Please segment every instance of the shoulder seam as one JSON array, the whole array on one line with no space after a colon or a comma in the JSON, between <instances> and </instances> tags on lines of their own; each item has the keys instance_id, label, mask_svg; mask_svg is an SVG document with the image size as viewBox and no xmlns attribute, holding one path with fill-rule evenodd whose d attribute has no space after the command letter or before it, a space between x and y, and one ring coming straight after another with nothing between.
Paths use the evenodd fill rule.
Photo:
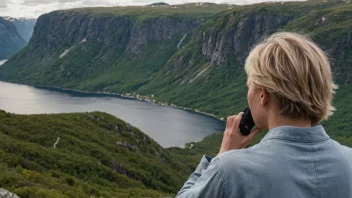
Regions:
<instances>
[{"instance_id":1,"label":"shoulder seam","mask_svg":"<svg viewBox=\"0 0 352 198\"><path fill-rule=\"evenodd\" d=\"M283 140L292 142L307 143L307 144L316 143L322 142L332 139L330 138L322 139L314 141L303 141L291 138L279 137L271 137L273 138L263 140L263 142L264 142L272 140Z\"/></svg>"}]
</instances>

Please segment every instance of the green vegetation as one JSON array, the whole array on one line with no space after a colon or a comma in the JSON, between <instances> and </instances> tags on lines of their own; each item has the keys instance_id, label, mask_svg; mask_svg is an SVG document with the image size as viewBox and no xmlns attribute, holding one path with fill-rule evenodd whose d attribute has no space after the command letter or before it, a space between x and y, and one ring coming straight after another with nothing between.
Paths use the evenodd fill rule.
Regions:
<instances>
[{"instance_id":1,"label":"green vegetation","mask_svg":"<svg viewBox=\"0 0 352 198\"><path fill-rule=\"evenodd\" d=\"M130 125L110 115L98 112L49 115L15 115L0 111L0 187L11 191L23 198L30 197L111 197L149 197L172 196L180 188L190 171L185 165L176 160L171 153L161 147L146 135ZM54 148L55 143L58 139L58 142Z\"/></svg>"},{"instance_id":2,"label":"green vegetation","mask_svg":"<svg viewBox=\"0 0 352 198\"><path fill-rule=\"evenodd\" d=\"M199 3L191 3L187 4L178 5L158 6L128 6L124 7L98 8L85 8L73 9L66 11L59 11L64 12L77 13L75 12L83 13L87 13L97 17L104 16L127 16L140 21L151 18L160 17L183 17L181 18L187 17L191 18L208 17L216 13L226 10L230 6L226 5L208 3L204 3L200 5Z\"/></svg>"},{"instance_id":3,"label":"green vegetation","mask_svg":"<svg viewBox=\"0 0 352 198\"><path fill-rule=\"evenodd\" d=\"M137 57L130 53L123 54L121 58L115 63L113 67L109 69L109 72L103 74L97 77L92 79L88 79L82 82L76 82L75 85L79 84L78 89L91 91L100 90L105 91L116 90L113 92L120 93L127 90L132 91L141 86L149 82L152 78L166 63L170 57L174 54L177 49L176 47L182 35L178 35L171 39L163 42L153 41L148 42L148 48L145 49L142 54ZM139 64L143 62L143 66Z\"/></svg>"}]
</instances>

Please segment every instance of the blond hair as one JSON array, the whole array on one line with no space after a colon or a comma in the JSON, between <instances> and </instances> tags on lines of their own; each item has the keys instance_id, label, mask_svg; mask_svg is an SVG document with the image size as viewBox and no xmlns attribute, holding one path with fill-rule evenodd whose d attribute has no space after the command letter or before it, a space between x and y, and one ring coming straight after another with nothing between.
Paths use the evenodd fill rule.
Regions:
<instances>
[{"instance_id":1,"label":"blond hair","mask_svg":"<svg viewBox=\"0 0 352 198\"><path fill-rule=\"evenodd\" d=\"M245 70L248 76L248 81L256 87L261 86L271 95L275 96L279 100L280 114L294 118L303 118L311 120L313 125L317 124L321 121L327 119L331 115L335 109L332 105L332 99L338 86L334 84L329 60L326 54L311 40L308 37L294 33L284 32L280 32L272 35L256 46L250 53L246 61Z\"/></svg>"}]
</instances>

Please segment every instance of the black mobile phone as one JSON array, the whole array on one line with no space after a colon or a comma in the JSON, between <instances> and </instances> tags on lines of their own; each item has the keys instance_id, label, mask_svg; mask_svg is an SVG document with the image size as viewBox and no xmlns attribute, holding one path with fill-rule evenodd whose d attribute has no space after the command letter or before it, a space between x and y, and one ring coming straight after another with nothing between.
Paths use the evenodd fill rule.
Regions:
<instances>
[{"instance_id":1,"label":"black mobile phone","mask_svg":"<svg viewBox=\"0 0 352 198\"><path fill-rule=\"evenodd\" d=\"M249 107L247 107L244 111L244 113L240 122L239 129L242 134L246 136L249 135L252 130L255 124L253 119L252 116L251 111Z\"/></svg>"}]
</instances>

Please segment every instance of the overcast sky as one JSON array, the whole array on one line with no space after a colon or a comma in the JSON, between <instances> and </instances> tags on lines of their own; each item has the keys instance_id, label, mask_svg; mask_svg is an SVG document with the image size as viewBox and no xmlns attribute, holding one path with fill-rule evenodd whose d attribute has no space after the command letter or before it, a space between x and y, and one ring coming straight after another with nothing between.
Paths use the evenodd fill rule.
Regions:
<instances>
[{"instance_id":1,"label":"overcast sky","mask_svg":"<svg viewBox=\"0 0 352 198\"><path fill-rule=\"evenodd\" d=\"M202 0L152 0L0 0L0 16L22 17L33 18L37 18L39 15L50 12L54 10L74 8L81 7L109 6L128 5L144 5L159 2L165 2L171 4L178 4L196 2L204 2L225 3L236 4L240 5L257 3L266 1L268 0ZM289 1L287 0L273 0L276 1Z\"/></svg>"}]
</instances>

